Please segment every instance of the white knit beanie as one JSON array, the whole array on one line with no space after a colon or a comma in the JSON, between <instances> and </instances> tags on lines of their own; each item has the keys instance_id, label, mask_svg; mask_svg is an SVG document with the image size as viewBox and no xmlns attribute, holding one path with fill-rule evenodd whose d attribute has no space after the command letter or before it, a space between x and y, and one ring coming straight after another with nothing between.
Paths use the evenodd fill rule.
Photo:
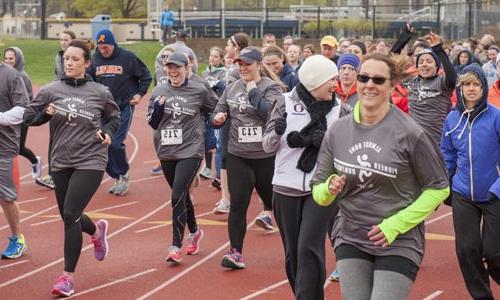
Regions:
<instances>
[{"instance_id":1,"label":"white knit beanie","mask_svg":"<svg viewBox=\"0 0 500 300\"><path fill-rule=\"evenodd\" d=\"M298 72L298 76L300 81L308 91L312 91L339 74L336 64L331 60L327 58L322 55L314 55L307 58L303 63L300 68Z\"/></svg>"}]
</instances>

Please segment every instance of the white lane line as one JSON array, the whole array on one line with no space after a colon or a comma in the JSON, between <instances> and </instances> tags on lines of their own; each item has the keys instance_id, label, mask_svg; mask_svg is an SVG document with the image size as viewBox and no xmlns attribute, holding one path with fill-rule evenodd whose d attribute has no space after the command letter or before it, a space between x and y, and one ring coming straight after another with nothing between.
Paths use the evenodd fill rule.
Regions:
<instances>
[{"instance_id":1,"label":"white lane line","mask_svg":"<svg viewBox=\"0 0 500 300\"><path fill-rule=\"evenodd\" d=\"M103 208L95 210L90 211L87 213L92 213L105 211L113 209L131 205L138 203L138 201L133 201L131 202L125 203L113 206ZM49 220L31 224L31 226L35 227L38 226L42 225L59 221L61 221L61 219L60 218L57 218Z\"/></svg>"},{"instance_id":2,"label":"white lane line","mask_svg":"<svg viewBox=\"0 0 500 300\"><path fill-rule=\"evenodd\" d=\"M33 218L45 213L55 208L57 208L57 205L54 205L44 210L38 212L20 220L20 224L21 223ZM9 225L4 225L6 226L0 227L0 231L5 230L7 228L9 228Z\"/></svg>"},{"instance_id":3,"label":"white lane line","mask_svg":"<svg viewBox=\"0 0 500 300\"><path fill-rule=\"evenodd\" d=\"M172 224L161 224L157 225L143 229L135 231L134 233L140 233L152 230L159 228L165 227ZM208 215L213 213L213 210L211 210L211 211L194 216L197 218Z\"/></svg>"},{"instance_id":4,"label":"white lane line","mask_svg":"<svg viewBox=\"0 0 500 300\"><path fill-rule=\"evenodd\" d=\"M47 264L34 270L24 274L16 277L0 284L0 288L2 288L19 281L23 279L27 278L40 272L64 261L64 258L60 258ZM111 238L116 235L132 227L150 217L166 207L168 203L164 203L149 213L112 233L108 235L108 238ZM82 249L82 253L83 252L93 247L93 245L88 245Z\"/></svg>"},{"instance_id":5,"label":"white lane line","mask_svg":"<svg viewBox=\"0 0 500 300\"><path fill-rule=\"evenodd\" d=\"M442 215L432 219L425 222L425 225L428 225L445 218L453 214L451 213L453 212L449 212L447 213L446 213Z\"/></svg>"},{"instance_id":6,"label":"white lane line","mask_svg":"<svg viewBox=\"0 0 500 300\"><path fill-rule=\"evenodd\" d=\"M30 260L22 260L20 261L6 265L2 266L0 266L0 269L4 269L17 265L25 263L29 261Z\"/></svg>"},{"instance_id":7,"label":"white lane line","mask_svg":"<svg viewBox=\"0 0 500 300\"><path fill-rule=\"evenodd\" d=\"M145 271L126 277L113 281L110 282L99 286L82 291L77 293L70 297L66 298L67 299L78 297L98 290L127 281L156 271L158 269L150 269Z\"/></svg>"},{"instance_id":8,"label":"white lane line","mask_svg":"<svg viewBox=\"0 0 500 300\"><path fill-rule=\"evenodd\" d=\"M133 180L130 180L130 183L133 183L146 181L160 178L165 178L162 176L150 176L152 175L145 177Z\"/></svg>"},{"instance_id":9,"label":"white lane line","mask_svg":"<svg viewBox=\"0 0 500 300\"><path fill-rule=\"evenodd\" d=\"M178 274L162 284L158 286L149 292L136 299L137 300L143 300L155 294L166 287L172 284L198 267L215 256L225 249L229 247L230 243L229 241L224 244L205 257L189 267L184 270ZM254 225L257 218L257 216L251 223L247 225L247 230Z\"/></svg>"},{"instance_id":10,"label":"white lane line","mask_svg":"<svg viewBox=\"0 0 500 300\"><path fill-rule=\"evenodd\" d=\"M425 300L431 300L435 299L439 296L444 293L442 290L438 290L436 291L430 295L422 299Z\"/></svg>"},{"instance_id":11,"label":"white lane line","mask_svg":"<svg viewBox=\"0 0 500 300\"><path fill-rule=\"evenodd\" d=\"M257 291L245 297L239 299L242 300L247 300L252 299L269 291L285 284L288 283L288 280L284 280L277 283L260 290Z\"/></svg>"},{"instance_id":12,"label":"white lane line","mask_svg":"<svg viewBox=\"0 0 500 300\"><path fill-rule=\"evenodd\" d=\"M16 202L20 205L22 204L34 202L42 200L47 199L47 197L39 197L41 198L36 198L22 201L18 201Z\"/></svg>"},{"instance_id":13,"label":"white lane line","mask_svg":"<svg viewBox=\"0 0 500 300\"><path fill-rule=\"evenodd\" d=\"M155 160L150 160L142 162L145 164L151 164L156 163L160 160L157 159L153 159Z\"/></svg>"}]
</instances>

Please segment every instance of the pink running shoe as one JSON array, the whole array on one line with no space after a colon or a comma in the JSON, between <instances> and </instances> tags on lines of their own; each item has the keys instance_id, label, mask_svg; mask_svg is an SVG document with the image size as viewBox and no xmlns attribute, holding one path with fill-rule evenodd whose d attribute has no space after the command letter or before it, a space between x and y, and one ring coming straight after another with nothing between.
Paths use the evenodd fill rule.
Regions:
<instances>
[{"instance_id":1,"label":"pink running shoe","mask_svg":"<svg viewBox=\"0 0 500 300\"><path fill-rule=\"evenodd\" d=\"M229 252L224 255L221 264L223 267L233 269L244 269L246 266L244 262L242 254L234 248L231 248Z\"/></svg>"},{"instance_id":2,"label":"pink running shoe","mask_svg":"<svg viewBox=\"0 0 500 300\"><path fill-rule=\"evenodd\" d=\"M169 252L167 256L166 261L174 264L178 264L182 262L181 252L179 248L175 246L171 246L169 249Z\"/></svg>"},{"instance_id":3,"label":"pink running shoe","mask_svg":"<svg viewBox=\"0 0 500 300\"><path fill-rule=\"evenodd\" d=\"M199 251L199 244L204 235L204 231L199 228L198 229L195 233L190 233L188 239L188 244L186 248L185 249L186 254L189 255L194 255L198 253Z\"/></svg>"},{"instance_id":4,"label":"pink running shoe","mask_svg":"<svg viewBox=\"0 0 500 300\"><path fill-rule=\"evenodd\" d=\"M100 231L100 236L94 239L92 236L91 240L94 245L95 258L100 261L104 260L108 253L109 247L108 249L107 237L107 233L108 223L106 220L102 219L96 222L96 227L98 227Z\"/></svg>"},{"instance_id":5,"label":"pink running shoe","mask_svg":"<svg viewBox=\"0 0 500 300\"><path fill-rule=\"evenodd\" d=\"M64 297L68 297L74 294L74 286L73 281L68 275L64 274L57 278L57 280L52 289L52 294Z\"/></svg>"}]
</instances>

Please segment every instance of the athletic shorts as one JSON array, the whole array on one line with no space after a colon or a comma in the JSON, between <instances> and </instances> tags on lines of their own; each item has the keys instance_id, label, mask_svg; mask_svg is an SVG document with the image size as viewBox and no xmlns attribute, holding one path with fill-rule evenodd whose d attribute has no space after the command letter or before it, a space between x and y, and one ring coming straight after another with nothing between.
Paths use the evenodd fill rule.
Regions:
<instances>
[{"instance_id":1,"label":"athletic shorts","mask_svg":"<svg viewBox=\"0 0 500 300\"><path fill-rule=\"evenodd\" d=\"M338 261L342 259L361 259L369 261L374 263L374 270L392 271L403 275L409 278L410 280L415 281L419 268L414 262L404 257L395 255L391 256L375 256L365 252L361 250L354 246L347 244L342 244L335 249L336 259Z\"/></svg>"},{"instance_id":2,"label":"athletic shorts","mask_svg":"<svg viewBox=\"0 0 500 300\"><path fill-rule=\"evenodd\" d=\"M15 201L17 198L17 187L19 183L19 175L17 162L17 158L0 158L0 199L3 199L7 201Z\"/></svg>"}]
</instances>

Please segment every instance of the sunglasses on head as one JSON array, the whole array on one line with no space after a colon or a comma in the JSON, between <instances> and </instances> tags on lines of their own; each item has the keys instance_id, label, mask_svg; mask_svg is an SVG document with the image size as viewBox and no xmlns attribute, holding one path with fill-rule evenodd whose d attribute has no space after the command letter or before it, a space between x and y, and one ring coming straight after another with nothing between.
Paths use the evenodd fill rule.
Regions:
<instances>
[{"instance_id":1,"label":"sunglasses on head","mask_svg":"<svg viewBox=\"0 0 500 300\"><path fill-rule=\"evenodd\" d=\"M358 74L357 76L357 80L362 83L366 83L371 79L375 85L383 85L386 81L391 79L380 76L375 76L371 77L367 75L362 74Z\"/></svg>"}]
</instances>

